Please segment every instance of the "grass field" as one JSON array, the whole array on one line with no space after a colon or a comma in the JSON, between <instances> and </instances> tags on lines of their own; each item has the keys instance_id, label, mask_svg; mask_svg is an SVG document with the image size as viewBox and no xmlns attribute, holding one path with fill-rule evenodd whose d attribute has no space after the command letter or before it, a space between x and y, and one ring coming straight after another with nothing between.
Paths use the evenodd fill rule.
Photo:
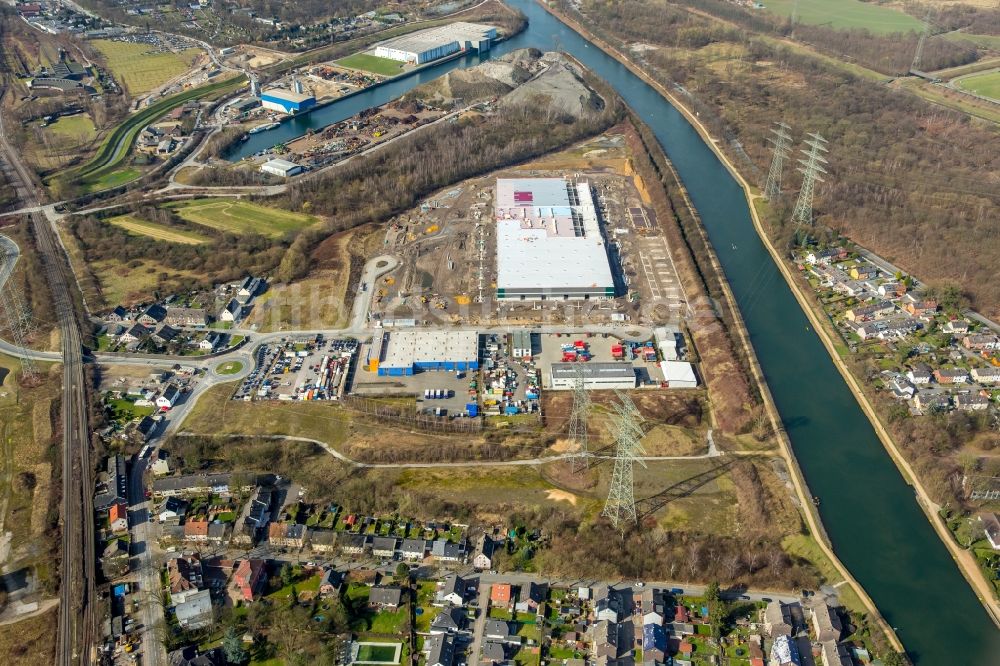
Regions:
<instances>
[{"instance_id":1,"label":"grass field","mask_svg":"<svg viewBox=\"0 0 1000 666\"><path fill-rule=\"evenodd\" d=\"M991 98L1000 102L1000 70L996 70L961 78L955 82L960 88L982 96Z\"/></svg>"},{"instance_id":2,"label":"grass field","mask_svg":"<svg viewBox=\"0 0 1000 666\"><path fill-rule=\"evenodd\" d=\"M390 664L398 663L396 656L398 649L398 645L387 645L367 643L361 643L358 650L357 661L362 662L376 662Z\"/></svg>"},{"instance_id":3,"label":"grass field","mask_svg":"<svg viewBox=\"0 0 1000 666\"><path fill-rule=\"evenodd\" d=\"M100 286L102 300L109 306L120 304L131 305L148 299L151 294L159 289L168 291L176 287L177 281L183 278L197 277L195 274L170 268L151 260L139 260L134 267L117 260L103 260L91 264L88 268L94 275Z\"/></svg>"},{"instance_id":4,"label":"grass field","mask_svg":"<svg viewBox=\"0 0 1000 666\"><path fill-rule=\"evenodd\" d=\"M358 53L339 60L335 63L345 67L362 70L386 76L392 76L401 73L404 63L394 60L364 53Z\"/></svg>"},{"instance_id":5,"label":"grass field","mask_svg":"<svg viewBox=\"0 0 1000 666\"><path fill-rule=\"evenodd\" d=\"M227 199L197 199L167 204L172 208L184 219L194 223L236 234L254 233L276 238L314 224L318 219L314 216L266 207L244 201Z\"/></svg>"},{"instance_id":6,"label":"grass field","mask_svg":"<svg viewBox=\"0 0 1000 666\"><path fill-rule=\"evenodd\" d=\"M105 57L107 66L124 86L134 95L151 91L190 69L201 50L196 48L189 49L176 53L172 52L154 53L149 45L105 40L95 40L91 42Z\"/></svg>"},{"instance_id":7,"label":"grass field","mask_svg":"<svg viewBox=\"0 0 1000 666\"><path fill-rule=\"evenodd\" d=\"M110 224L121 228L135 235L147 236L161 241L184 244L198 244L206 242L210 239L197 233L185 230L177 229L139 219L129 215L122 215L105 220Z\"/></svg>"},{"instance_id":8,"label":"grass field","mask_svg":"<svg viewBox=\"0 0 1000 666\"><path fill-rule=\"evenodd\" d=\"M221 375L230 375L239 373L243 367L242 363L235 361L230 361L221 364L216 368L216 372Z\"/></svg>"},{"instance_id":9,"label":"grass field","mask_svg":"<svg viewBox=\"0 0 1000 666\"><path fill-rule=\"evenodd\" d=\"M119 186L135 180L141 176L141 171L136 168L123 168L106 173L91 181L88 181L88 191L94 192Z\"/></svg>"},{"instance_id":10,"label":"grass field","mask_svg":"<svg viewBox=\"0 0 1000 666\"><path fill-rule=\"evenodd\" d=\"M912 31L919 32L923 30L923 23L916 18L898 10L856 0L763 0L766 10L785 16L791 16L797 2L797 17L800 22L815 25L824 25L840 29L865 28L874 33L881 34Z\"/></svg>"},{"instance_id":11,"label":"grass field","mask_svg":"<svg viewBox=\"0 0 1000 666\"><path fill-rule=\"evenodd\" d=\"M55 648L56 642L57 611L53 609L49 611L22 621L0 627L0 648L5 656L4 663L10 666L24 666L56 662Z\"/></svg>"},{"instance_id":12,"label":"grass field","mask_svg":"<svg viewBox=\"0 0 1000 666\"><path fill-rule=\"evenodd\" d=\"M79 114L72 116L59 118L57 121L47 126L46 131L80 142L85 142L93 140L96 136L96 128L90 117L84 114Z\"/></svg>"},{"instance_id":13,"label":"grass field","mask_svg":"<svg viewBox=\"0 0 1000 666\"><path fill-rule=\"evenodd\" d=\"M1000 35L983 35L960 32L952 32L942 35L947 39L954 41L967 41L975 44L980 47L996 50L1000 50Z\"/></svg>"}]
</instances>

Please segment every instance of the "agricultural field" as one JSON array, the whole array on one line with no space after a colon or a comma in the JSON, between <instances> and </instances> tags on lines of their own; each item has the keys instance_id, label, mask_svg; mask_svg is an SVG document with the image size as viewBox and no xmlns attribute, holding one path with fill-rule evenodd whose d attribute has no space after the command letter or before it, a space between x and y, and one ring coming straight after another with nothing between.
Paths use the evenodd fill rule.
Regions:
<instances>
[{"instance_id":1,"label":"agricultural field","mask_svg":"<svg viewBox=\"0 0 1000 666\"><path fill-rule=\"evenodd\" d=\"M124 229L132 234L150 237L161 241L193 245L208 242L209 238L194 232L181 229L177 229L136 218L130 215L122 215L105 220L110 224Z\"/></svg>"},{"instance_id":2,"label":"agricultural field","mask_svg":"<svg viewBox=\"0 0 1000 666\"><path fill-rule=\"evenodd\" d=\"M154 52L148 44L137 44L107 40L95 40L91 42L104 56L107 66L132 95L142 94L153 90L190 69L202 51L194 48L178 52Z\"/></svg>"},{"instance_id":3,"label":"agricultural field","mask_svg":"<svg viewBox=\"0 0 1000 666\"><path fill-rule=\"evenodd\" d=\"M982 96L991 98L1000 102L1000 70L993 71L964 77L953 82L960 88Z\"/></svg>"},{"instance_id":4,"label":"agricultural field","mask_svg":"<svg viewBox=\"0 0 1000 666\"><path fill-rule=\"evenodd\" d=\"M923 23L916 18L898 10L856 0L763 0L766 10L785 16L791 16L796 7L798 20L804 23L842 29L863 28L877 34L914 31L919 32L923 30Z\"/></svg>"},{"instance_id":5,"label":"agricultural field","mask_svg":"<svg viewBox=\"0 0 1000 666\"><path fill-rule=\"evenodd\" d=\"M231 233L239 234L254 233L274 238L278 238L314 224L318 220L315 216L272 208L238 200L221 199L198 199L168 204L178 215L187 221Z\"/></svg>"},{"instance_id":6,"label":"agricultural field","mask_svg":"<svg viewBox=\"0 0 1000 666\"><path fill-rule=\"evenodd\" d=\"M401 73L403 68L404 63L394 60L373 55L366 53L358 53L336 61L336 64L350 68L362 70L386 76L393 76Z\"/></svg>"}]
</instances>

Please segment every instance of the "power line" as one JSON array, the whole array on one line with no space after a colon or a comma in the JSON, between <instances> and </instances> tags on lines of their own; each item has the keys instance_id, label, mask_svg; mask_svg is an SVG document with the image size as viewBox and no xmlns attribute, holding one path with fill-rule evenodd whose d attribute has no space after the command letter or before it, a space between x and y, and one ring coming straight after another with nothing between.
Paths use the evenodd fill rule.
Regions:
<instances>
[{"instance_id":1,"label":"power line","mask_svg":"<svg viewBox=\"0 0 1000 666\"><path fill-rule=\"evenodd\" d=\"M931 29L931 18L934 12L934 6L929 6L923 21L924 23L924 29L921 34L919 39L913 60L911 64L910 71L918 70L922 56L922 53Z\"/></svg>"},{"instance_id":2,"label":"power line","mask_svg":"<svg viewBox=\"0 0 1000 666\"><path fill-rule=\"evenodd\" d=\"M615 392L620 403L613 405L616 412L614 419L617 429L615 464L607 500L602 515L608 518L615 527L624 533L626 522L637 523L637 516L634 495L634 462L646 467L645 463L637 457L646 453L641 445L643 417L629 397L619 391Z\"/></svg>"},{"instance_id":3,"label":"power line","mask_svg":"<svg viewBox=\"0 0 1000 666\"><path fill-rule=\"evenodd\" d=\"M816 181L824 182L821 174L827 173L823 165L829 163L822 154L827 152L826 141L822 136L816 133L811 133L805 143L810 147L809 151L803 150L799 151L808 158L797 160L802 166L797 169L804 177L792 217L797 226L811 226L813 222L813 201Z\"/></svg>"},{"instance_id":4,"label":"power line","mask_svg":"<svg viewBox=\"0 0 1000 666\"><path fill-rule=\"evenodd\" d=\"M589 452L588 445L588 420L591 404L590 398L585 387L585 380L582 367L578 364L575 368L575 377L573 391L573 404L569 422L569 438L576 443L577 457L573 458L572 465L574 471L579 472L586 468L587 458Z\"/></svg>"},{"instance_id":5,"label":"power line","mask_svg":"<svg viewBox=\"0 0 1000 666\"><path fill-rule=\"evenodd\" d=\"M30 330L31 316L13 283L8 279L6 288L0 291L0 311L13 339L13 343L20 353L21 371L24 379L34 379L37 375L37 371L33 361L30 357L26 342ZM1 258L0 271L2 271L3 264L10 262L12 268L12 256L5 251Z\"/></svg>"},{"instance_id":6,"label":"power line","mask_svg":"<svg viewBox=\"0 0 1000 666\"><path fill-rule=\"evenodd\" d=\"M792 138L788 131L792 128L783 122L777 122L771 130L775 137L768 137L768 141L773 147L773 155L764 190L764 198L770 201L776 199L781 194L781 180L784 163L789 157L789 150Z\"/></svg>"}]
</instances>

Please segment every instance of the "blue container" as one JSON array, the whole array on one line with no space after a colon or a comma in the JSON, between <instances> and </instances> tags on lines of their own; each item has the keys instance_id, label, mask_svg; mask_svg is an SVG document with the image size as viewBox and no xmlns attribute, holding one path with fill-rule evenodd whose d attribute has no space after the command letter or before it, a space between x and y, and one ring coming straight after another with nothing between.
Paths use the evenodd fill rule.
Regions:
<instances>
[{"instance_id":1,"label":"blue container","mask_svg":"<svg viewBox=\"0 0 1000 666\"><path fill-rule=\"evenodd\" d=\"M470 417L474 417L478 416L478 404L474 403L467 403L466 406L466 411Z\"/></svg>"}]
</instances>

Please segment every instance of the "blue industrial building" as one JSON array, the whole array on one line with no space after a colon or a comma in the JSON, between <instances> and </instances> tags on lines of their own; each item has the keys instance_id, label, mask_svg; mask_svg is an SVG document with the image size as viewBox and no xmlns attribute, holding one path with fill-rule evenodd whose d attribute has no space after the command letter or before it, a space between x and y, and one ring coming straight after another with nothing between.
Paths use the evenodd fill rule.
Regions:
<instances>
[{"instance_id":1,"label":"blue industrial building","mask_svg":"<svg viewBox=\"0 0 1000 666\"><path fill-rule=\"evenodd\" d=\"M291 115L301 113L310 109L315 105L316 101L313 95L275 88L262 91L260 98L262 106L266 109L277 111Z\"/></svg>"},{"instance_id":2,"label":"blue industrial building","mask_svg":"<svg viewBox=\"0 0 1000 666\"><path fill-rule=\"evenodd\" d=\"M377 367L377 374L381 376L410 376L421 371L449 371L464 372L479 369L479 335L474 331L394 331L375 336L371 352L370 367Z\"/></svg>"}]
</instances>

